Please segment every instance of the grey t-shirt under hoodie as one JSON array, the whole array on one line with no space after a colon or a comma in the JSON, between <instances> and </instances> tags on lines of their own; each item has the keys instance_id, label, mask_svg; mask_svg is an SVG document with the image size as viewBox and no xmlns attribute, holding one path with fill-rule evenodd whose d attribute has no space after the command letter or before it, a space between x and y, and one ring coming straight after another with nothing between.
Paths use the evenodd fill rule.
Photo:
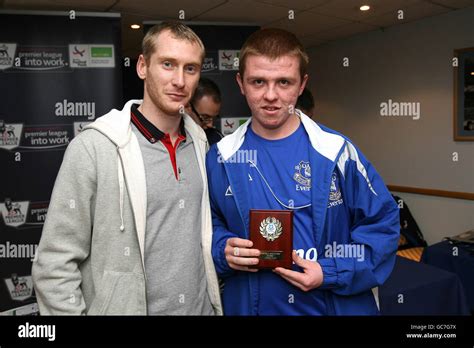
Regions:
<instances>
[{"instance_id":1,"label":"grey t-shirt under hoodie","mask_svg":"<svg viewBox=\"0 0 474 348\"><path fill-rule=\"evenodd\" d=\"M147 307L149 315L213 315L213 310L208 294L201 243L201 204L203 184L191 136L186 133L186 139L181 141L176 148L176 174L173 167L169 152L163 143L157 139L161 132L150 123L143 122L142 115L138 115L139 128L146 127L156 137L148 137L133 124L132 128L138 139L145 166L147 194L147 213L145 243L145 269L147 277ZM138 114L137 108L132 108L132 113Z\"/></svg>"}]
</instances>

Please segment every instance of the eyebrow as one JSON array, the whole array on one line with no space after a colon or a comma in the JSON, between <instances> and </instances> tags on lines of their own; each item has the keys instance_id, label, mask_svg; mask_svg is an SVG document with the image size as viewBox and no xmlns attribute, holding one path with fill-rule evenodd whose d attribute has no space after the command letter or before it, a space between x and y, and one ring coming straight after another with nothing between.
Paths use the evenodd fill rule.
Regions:
<instances>
[{"instance_id":1,"label":"eyebrow","mask_svg":"<svg viewBox=\"0 0 474 348\"><path fill-rule=\"evenodd\" d=\"M270 80L267 78L266 78L256 75L254 76L250 75L246 77L246 80ZM289 81L297 79L297 77L280 76L280 77L270 79L271 80L289 80Z\"/></svg>"},{"instance_id":2,"label":"eyebrow","mask_svg":"<svg viewBox=\"0 0 474 348\"><path fill-rule=\"evenodd\" d=\"M157 59L159 61L169 61L175 63L176 63L179 61L175 58L163 56L158 56ZM201 66L201 62L197 61L192 61L194 62L188 62L183 65L192 65Z\"/></svg>"}]
</instances>

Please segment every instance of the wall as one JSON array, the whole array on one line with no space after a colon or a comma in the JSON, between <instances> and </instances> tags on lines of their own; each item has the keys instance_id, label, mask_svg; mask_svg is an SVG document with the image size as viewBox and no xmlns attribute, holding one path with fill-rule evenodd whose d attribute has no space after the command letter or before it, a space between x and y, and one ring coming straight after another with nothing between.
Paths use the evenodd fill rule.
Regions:
<instances>
[{"instance_id":1,"label":"wall","mask_svg":"<svg viewBox=\"0 0 474 348\"><path fill-rule=\"evenodd\" d=\"M375 166L387 184L474 193L474 142L454 142L452 133L453 103L453 69L452 64L453 50L459 48L474 47L474 7L395 26L384 30L360 34L346 39L335 41L310 49L310 79L309 86L315 96L317 121L343 133L353 140ZM396 193L406 200L426 238L430 244L440 241L443 237L458 234L474 227L474 201L461 200L402 193ZM420 103L420 117L416 121L416 116L393 117L381 116L381 103L389 101ZM349 58L349 67L343 67L343 57Z\"/></svg>"}]
</instances>

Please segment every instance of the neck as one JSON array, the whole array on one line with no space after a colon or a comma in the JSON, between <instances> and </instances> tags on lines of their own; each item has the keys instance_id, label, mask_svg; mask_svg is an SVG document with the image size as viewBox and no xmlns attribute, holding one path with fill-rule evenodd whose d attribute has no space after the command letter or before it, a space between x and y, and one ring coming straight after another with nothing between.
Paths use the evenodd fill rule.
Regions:
<instances>
[{"instance_id":1,"label":"neck","mask_svg":"<svg viewBox=\"0 0 474 348\"><path fill-rule=\"evenodd\" d=\"M276 140L284 138L290 135L297 130L300 124L300 118L296 114L292 114L283 125L279 127L274 129L268 128L263 127L262 125L257 122L251 122L251 128L255 133L263 138L270 140Z\"/></svg>"},{"instance_id":2,"label":"neck","mask_svg":"<svg viewBox=\"0 0 474 348\"><path fill-rule=\"evenodd\" d=\"M187 114L190 116L197 125L202 126L202 122L201 121L198 117L193 111L190 105L186 109Z\"/></svg>"},{"instance_id":3,"label":"neck","mask_svg":"<svg viewBox=\"0 0 474 348\"><path fill-rule=\"evenodd\" d=\"M169 134L173 142L178 137L179 133L180 124L182 117L180 114L172 115L164 113L160 110L152 103L144 99L143 103L137 109L143 114L145 118L161 131L166 134Z\"/></svg>"}]
</instances>

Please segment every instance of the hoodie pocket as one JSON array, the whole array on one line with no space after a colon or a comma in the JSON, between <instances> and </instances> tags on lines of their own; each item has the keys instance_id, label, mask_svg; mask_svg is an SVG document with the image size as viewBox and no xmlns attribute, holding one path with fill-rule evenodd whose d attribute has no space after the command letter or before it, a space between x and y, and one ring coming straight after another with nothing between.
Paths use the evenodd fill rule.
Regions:
<instances>
[{"instance_id":1,"label":"hoodie pocket","mask_svg":"<svg viewBox=\"0 0 474 348\"><path fill-rule=\"evenodd\" d=\"M92 302L87 315L146 315L146 297L143 277L139 274L131 272L125 272L105 271L101 282L100 287L96 293L96 296Z\"/></svg>"}]
</instances>

